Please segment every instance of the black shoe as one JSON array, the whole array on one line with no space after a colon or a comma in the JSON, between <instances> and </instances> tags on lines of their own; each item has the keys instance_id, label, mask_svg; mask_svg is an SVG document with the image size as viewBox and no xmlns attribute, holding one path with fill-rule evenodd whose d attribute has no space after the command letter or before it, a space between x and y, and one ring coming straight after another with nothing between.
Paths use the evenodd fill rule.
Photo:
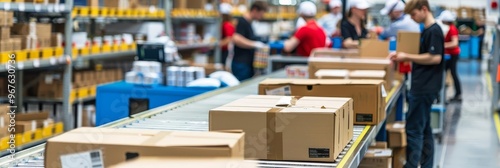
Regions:
<instances>
[{"instance_id":1,"label":"black shoe","mask_svg":"<svg viewBox=\"0 0 500 168\"><path fill-rule=\"evenodd\" d=\"M451 99L450 100L450 101L455 102L461 102L462 100L462 96L461 95L457 95L455 96Z\"/></svg>"}]
</instances>

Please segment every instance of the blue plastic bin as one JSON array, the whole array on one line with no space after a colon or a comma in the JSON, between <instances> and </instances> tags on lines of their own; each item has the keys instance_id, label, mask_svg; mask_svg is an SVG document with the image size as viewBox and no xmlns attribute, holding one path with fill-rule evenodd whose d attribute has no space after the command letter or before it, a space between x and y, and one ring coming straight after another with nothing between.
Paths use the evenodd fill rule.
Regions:
<instances>
[{"instance_id":1,"label":"blue plastic bin","mask_svg":"<svg viewBox=\"0 0 500 168\"><path fill-rule=\"evenodd\" d=\"M467 41L461 41L459 42L460 52L460 59L469 59L471 54L470 51L470 40L465 40Z\"/></svg>"},{"instance_id":2,"label":"blue plastic bin","mask_svg":"<svg viewBox=\"0 0 500 168\"><path fill-rule=\"evenodd\" d=\"M389 51L396 51L396 46L397 48L396 44L397 44L396 40L390 40L389 43Z\"/></svg>"},{"instance_id":3,"label":"blue plastic bin","mask_svg":"<svg viewBox=\"0 0 500 168\"><path fill-rule=\"evenodd\" d=\"M478 59L479 55L479 46L480 40L478 36L471 36L470 39L470 46L471 44L470 51L470 55L472 59Z\"/></svg>"},{"instance_id":4,"label":"blue plastic bin","mask_svg":"<svg viewBox=\"0 0 500 168\"><path fill-rule=\"evenodd\" d=\"M342 47L342 38L338 37L332 37L331 40L333 44L333 48L337 49L341 49Z\"/></svg>"},{"instance_id":5,"label":"blue plastic bin","mask_svg":"<svg viewBox=\"0 0 500 168\"><path fill-rule=\"evenodd\" d=\"M124 118L129 117L130 111L129 112L130 99L145 99L149 100L148 109L151 109L194 96L213 90L218 89L213 87L207 88L208 87L190 88L157 85L155 86L140 86L123 82L118 82L100 86L97 87L96 104L96 126L98 126Z\"/></svg>"}]
</instances>

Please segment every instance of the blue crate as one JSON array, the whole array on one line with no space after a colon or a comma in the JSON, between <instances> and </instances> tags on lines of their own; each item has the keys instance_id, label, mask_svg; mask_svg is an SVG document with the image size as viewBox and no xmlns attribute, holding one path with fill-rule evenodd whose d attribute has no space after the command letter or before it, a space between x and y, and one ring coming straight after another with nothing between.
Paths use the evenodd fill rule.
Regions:
<instances>
[{"instance_id":1,"label":"blue crate","mask_svg":"<svg viewBox=\"0 0 500 168\"><path fill-rule=\"evenodd\" d=\"M470 51L471 51L470 46L471 46L470 44L470 40L465 40L467 41L461 41L459 42L460 54L460 59L469 59L471 54Z\"/></svg>"},{"instance_id":2,"label":"blue crate","mask_svg":"<svg viewBox=\"0 0 500 168\"><path fill-rule=\"evenodd\" d=\"M332 47L336 49L341 49L342 47L342 38L340 37L332 37L331 40L333 45Z\"/></svg>"},{"instance_id":3,"label":"blue crate","mask_svg":"<svg viewBox=\"0 0 500 168\"><path fill-rule=\"evenodd\" d=\"M470 45L471 45L470 49L471 51L470 50L471 55L470 53L471 58L476 59L479 57L479 50L480 40L478 36L471 36L470 41Z\"/></svg>"},{"instance_id":4,"label":"blue crate","mask_svg":"<svg viewBox=\"0 0 500 168\"><path fill-rule=\"evenodd\" d=\"M397 44L396 40L390 40L389 43L389 51L396 51L397 45Z\"/></svg>"},{"instance_id":5,"label":"blue crate","mask_svg":"<svg viewBox=\"0 0 500 168\"><path fill-rule=\"evenodd\" d=\"M96 104L96 126L98 126L124 118L129 117L129 101L131 98L136 99L145 99L149 100L149 109L158 107L194 96L217 89L213 87L203 87L191 88L167 86L158 85L152 86L140 86L123 82L118 82L100 86L97 87Z\"/></svg>"}]
</instances>

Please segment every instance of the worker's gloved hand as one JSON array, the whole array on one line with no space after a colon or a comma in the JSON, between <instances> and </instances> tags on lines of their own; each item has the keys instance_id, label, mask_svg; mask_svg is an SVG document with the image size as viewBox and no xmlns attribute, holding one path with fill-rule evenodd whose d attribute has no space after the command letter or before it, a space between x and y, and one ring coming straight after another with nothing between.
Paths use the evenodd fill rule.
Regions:
<instances>
[{"instance_id":1,"label":"worker's gloved hand","mask_svg":"<svg viewBox=\"0 0 500 168\"><path fill-rule=\"evenodd\" d=\"M257 41L253 43L254 48L257 49L261 49L267 46L266 44L259 41Z\"/></svg>"}]
</instances>

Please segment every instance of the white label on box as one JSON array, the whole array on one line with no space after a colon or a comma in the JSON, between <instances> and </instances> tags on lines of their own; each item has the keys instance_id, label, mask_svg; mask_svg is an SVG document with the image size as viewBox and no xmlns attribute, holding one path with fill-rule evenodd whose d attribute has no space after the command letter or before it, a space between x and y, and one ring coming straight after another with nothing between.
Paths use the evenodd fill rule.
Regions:
<instances>
[{"instance_id":1,"label":"white label on box","mask_svg":"<svg viewBox=\"0 0 500 168\"><path fill-rule=\"evenodd\" d=\"M58 61L54 58L50 58L50 63L51 65L55 65L57 62Z\"/></svg>"},{"instance_id":2,"label":"white label on box","mask_svg":"<svg viewBox=\"0 0 500 168\"><path fill-rule=\"evenodd\" d=\"M381 85L382 98L383 96L384 98L388 96L388 95L384 86L385 85Z\"/></svg>"},{"instance_id":3,"label":"white label on box","mask_svg":"<svg viewBox=\"0 0 500 168\"><path fill-rule=\"evenodd\" d=\"M40 63L39 60L34 60L33 62L33 66L36 68L40 67Z\"/></svg>"},{"instance_id":4,"label":"white label on box","mask_svg":"<svg viewBox=\"0 0 500 168\"><path fill-rule=\"evenodd\" d=\"M11 4L9 3L4 3L4 10L10 10L11 6Z\"/></svg>"},{"instance_id":5,"label":"white label on box","mask_svg":"<svg viewBox=\"0 0 500 168\"><path fill-rule=\"evenodd\" d=\"M18 69L22 70L23 68L24 70L24 63L22 62L18 62Z\"/></svg>"},{"instance_id":6,"label":"white label on box","mask_svg":"<svg viewBox=\"0 0 500 168\"><path fill-rule=\"evenodd\" d=\"M25 4L23 3L18 3L18 10L22 12L25 11Z\"/></svg>"},{"instance_id":7,"label":"white label on box","mask_svg":"<svg viewBox=\"0 0 500 168\"><path fill-rule=\"evenodd\" d=\"M97 150L95 151L83 152L79 153L64 155L60 156L62 167L63 168L79 167L98 168L104 168L102 156L102 152L101 150Z\"/></svg>"},{"instance_id":8,"label":"white label on box","mask_svg":"<svg viewBox=\"0 0 500 168\"><path fill-rule=\"evenodd\" d=\"M405 125L400 123L395 123L394 125L393 123L393 128L400 129L406 128L405 127Z\"/></svg>"},{"instance_id":9,"label":"white label on box","mask_svg":"<svg viewBox=\"0 0 500 168\"><path fill-rule=\"evenodd\" d=\"M286 86L285 86L278 88L274 89L266 90L266 95L273 95L286 96L290 96L291 94L291 90L289 85Z\"/></svg>"},{"instance_id":10,"label":"white label on box","mask_svg":"<svg viewBox=\"0 0 500 168\"><path fill-rule=\"evenodd\" d=\"M35 3L34 8L36 12L40 12L41 10L41 5L40 4L36 4Z\"/></svg>"},{"instance_id":11,"label":"white label on box","mask_svg":"<svg viewBox=\"0 0 500 168\"><path fill-rule=\"evenodd\" d=\"M35 131L37 127L37 122L34 120L32 120L31 131Z\"/></svg>"},{"instance_id":12,"label":"white label on box","mask_svg":"<svg viewBox=\"0 0 500 168\"><path fill-rule=\"evenodd\" d=\"M46 75L45 78L45 83L48 84L52 84L53 80L53 76L51 75Z\"/></svg>"},{"instance_id":13,"label":"white label on box","mask_svg":"<svg viewBox=\"0 0 500 168\"><path fill-rule=\"evenodd\" d=\"M4 118L3 116L0 116L0 126L3 130L3 127L5 127Z\"/></svg>"}]
</instances>

